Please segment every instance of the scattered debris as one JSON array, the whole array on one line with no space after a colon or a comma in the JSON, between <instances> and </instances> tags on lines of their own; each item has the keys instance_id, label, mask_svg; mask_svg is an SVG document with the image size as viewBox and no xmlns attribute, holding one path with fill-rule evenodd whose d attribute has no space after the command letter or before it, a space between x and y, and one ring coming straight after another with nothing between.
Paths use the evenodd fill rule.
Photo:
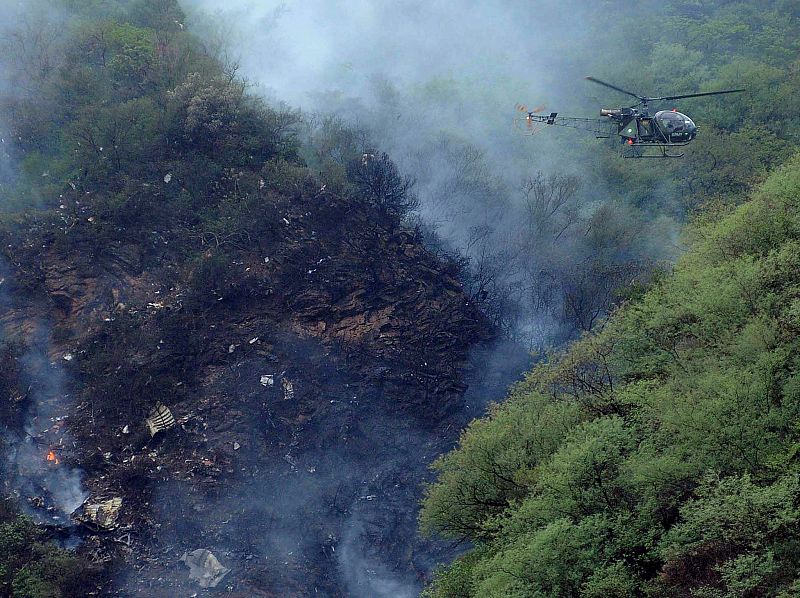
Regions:
<instances>
[{"instance_id":1,"label":"scattered debris","mask_svg":"<svg viewBox=\"0 0 800 598\"><path fill-rule=\"evenodd\" d=\"M260 378L260 382L264 387L273 386L274 384L274 377L273 373L268 375L262 375Z\"/></svg>"},{"instance_id":2,"label":"scattered debris","mask_svg":"<svg viewBox=\"0 0 800 598\"><path fill-rule=\"evenodd\" d=\"M110 499L93 503L87 504L83 508L83 512L76 517L81 521L93 527L106 530L112 530L118 527L118 520L119 514L123 501L121 497L115 497Z\"/></svg>"},{"instance_id":3,"label":"scattered debris","mask_svg":"<svg viewBox=\"0 0 800 598\"><path fill-rule=\"evenodd\" d=\"M222 565L210 550L202 549L198 549L184 555L179 559L190 568L189 579L196 582L203 588L212 588L217 586L230 571L230 569Z\"/></svg>"},{"instance_id":4,"label":"scattered debris","mask_svg":"<svg viewBox=\"0 0 800 598\"><path fill-rule=\"evenodd\" d=\"M150 413L146 421L147 426L152 438L154 436L159 432L165 431L175 426L176 422L174 417L169 408L159 402Z\"/></svg>"}]
</instances>

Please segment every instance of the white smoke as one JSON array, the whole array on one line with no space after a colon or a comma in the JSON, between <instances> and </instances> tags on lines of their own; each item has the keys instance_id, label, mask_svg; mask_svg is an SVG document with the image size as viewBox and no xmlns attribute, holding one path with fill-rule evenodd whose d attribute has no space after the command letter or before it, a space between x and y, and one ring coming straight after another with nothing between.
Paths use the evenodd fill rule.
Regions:
<instances>
[{"instance_id":1,"label":"white smoke","mask_svg":"<svg viewBox=\"0 0 800 598\"><path fill-rule=\"evenodd\" d=\"M69 516L82 504L87 495L82 483L82 471L66 463L65 453L72 447L71 437L66 428L66 418L71 401L67 390L67 373L53 354L48 323L34 318L26 326L13 330L7 325L0 333L0 340L13 343L24 348L18 360L20 383L26 388L27 396L18 407L25 410L22 429L13 429L5 424L0 432L7 452L3 469L5 490L19 497L21 505L34 520L70 524ZM0 306L7 315L16 307L6 291L11 281L9 270L0 262ZM21 334L19 330L28 330L28 334Z\"/></svg>"}]
</instances>

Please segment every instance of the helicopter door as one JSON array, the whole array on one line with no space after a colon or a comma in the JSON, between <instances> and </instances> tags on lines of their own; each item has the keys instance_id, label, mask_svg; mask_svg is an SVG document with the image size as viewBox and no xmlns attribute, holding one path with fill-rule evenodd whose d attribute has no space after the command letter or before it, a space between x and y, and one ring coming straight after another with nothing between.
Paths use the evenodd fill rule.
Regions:
<instances>
[{"instance_id":1,"label":"helicopter door","mask_svg":"<svg viewBox=\"0 0 800 598\"><path fill-rule=\"evenodd\" d=\"M652 140L654 134L653 127L653 123L651 119L647 118L643 118L638 120L639 136L641 140L648 141Z\"/></svg>"}]
</instances>

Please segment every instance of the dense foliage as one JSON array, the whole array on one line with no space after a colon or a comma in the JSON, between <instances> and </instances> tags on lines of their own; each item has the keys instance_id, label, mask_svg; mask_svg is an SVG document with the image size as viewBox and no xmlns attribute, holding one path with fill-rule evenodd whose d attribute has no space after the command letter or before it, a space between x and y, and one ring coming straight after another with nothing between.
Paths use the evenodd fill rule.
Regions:
<instances>
[{"instance_id":1,"label":"dense foliage","mask_svg":"<svg viewBox=\"0 0 800 598\"><path fill-rule=\"evenodd\" d=\"M795 596L800 589L800 481L797 458L800 428L800 156L796 156L756 190L752 199L718 222L693 226L689 233L691 248L671 272L620 309L599 333L582 338L559 357L534 369L486 418L474 422L463 435L458 449L436 462L440 480L429 488L421 518L423 528L475 544L473 549L440 574L427 593L435 597L654 596Z\"/></svg>"},{"instance_id":2,"label":"dense foliage","mask_svg":"<svg viewBox=\"0 0 800 598\"><path fill-rule=\"evenodd\" d=\"M13 596L21 598L59 598L63 596L82 596L89 592L97 578L97 570L92 568L69 551L57 547L49 541L47 535L30 521L17 513L9 503L3 500L0 504L0 596Z\"/></svg>"}]
</instances>

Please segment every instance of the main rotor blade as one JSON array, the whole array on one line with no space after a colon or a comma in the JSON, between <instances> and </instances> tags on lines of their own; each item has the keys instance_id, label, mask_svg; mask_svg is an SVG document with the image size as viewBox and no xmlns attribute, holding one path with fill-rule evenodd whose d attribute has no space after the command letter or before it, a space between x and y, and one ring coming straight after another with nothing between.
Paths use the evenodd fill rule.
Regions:
<instances>
[{"instance_id":1,"label":"main rotor blade","mask_svg":"<svg viewBox=\"0 0 800 598\"><path fill-rule=\"evenodd\" d=\"M661 97L649 98L649 100L654 101L669 100L704 96L717 95L725 94L743 92L747 89L732 89L730 90L725 90L710 92L705 92Z\"/></svg>"},{"instance_id":2,"label":"main rotor blade","mask_svg":"<svg viewBox=\"0 0 800 598\"><path fill-rule=\"evenodd\" d=\"M644 100L644 97L618 87L608 83L600 80L591 76L587 76L585 79L620 92L631 96L636 98L640 100Z\"/></svg>"}]
</instances>

